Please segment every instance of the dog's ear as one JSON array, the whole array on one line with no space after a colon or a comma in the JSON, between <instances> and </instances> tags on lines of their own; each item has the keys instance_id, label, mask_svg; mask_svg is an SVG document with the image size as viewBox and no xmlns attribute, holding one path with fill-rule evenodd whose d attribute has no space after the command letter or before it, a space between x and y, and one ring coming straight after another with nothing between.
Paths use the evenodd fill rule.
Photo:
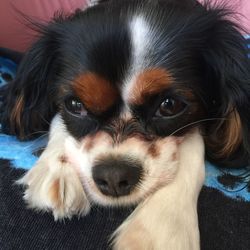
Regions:
<instances>
[{"instance_id":1,"label":"dog's ear","mask_svg":"<svg viewBox=\"0 0 250 250\"><path fill-rule=\"evenodd\" d=\"M15 80L8 85L4 89L0 90L1 94L0 95L2 100L1 109L1 123L3 132L16 135L21 139L25 139L38 135L35 133L41 133L47 130L52 117L56 111L55 104L53 101L53 82L55 74L55 66L54 62L56 47L55 41L51 37L50 35L45 32L41 37L29 50L23 58L19 66Z\"/></svg>"},{"instance_id":2,"label":"dog's ear","mask_svg":"<svg viewBox=\"0 0 250 250\"><path fill-rule=\"evenodd\" d=\"M209 10L215 19L214 24L209 31L211 37L207 42L208 47L203 53L205 61L207 83L213 92L213 109L209 110L212 118L222 118L215 122L210 124L207 128L206 146L208 158L218 164L228 166L241 166L249 164L250 152L250 65L247 53L247 48L246 41L239 31L237 25L228 19L227 11L218 10Z\"/></svg>"}]
</instances>

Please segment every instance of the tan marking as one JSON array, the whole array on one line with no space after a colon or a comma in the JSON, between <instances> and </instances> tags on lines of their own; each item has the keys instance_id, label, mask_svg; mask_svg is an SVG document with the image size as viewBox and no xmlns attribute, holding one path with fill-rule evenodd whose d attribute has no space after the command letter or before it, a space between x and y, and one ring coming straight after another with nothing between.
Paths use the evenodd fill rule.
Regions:
<instances>
[{"instance_id":1,"label":"tan marking","mask_svg":"<svg viewBox=\"0 0 250 250\"><path fill-rule=\"evenodd\" d=\"M218 127L215 136L206 138L206 143L208 147L212 149L212 153L214 158L221 159L226 158L228 157L237 150L242 141L242 126L239 114L235 109L234 111L230 112L225 122L223 122L219 128Z\"/></svg>"},{"instance_id":2,"label":"tan marking","mask_svg":"<svg viewBox=\"0 0 250 250\"><path fill-rule=\"evenodd\" d=\"M63 155L59 157L59 161L63 164L68 163L68 160L66 156Z\"/></svg>"},{"instance_id":3,"label":"tan marking","mask_svg":"<svg viewBox=\"0 0 250 250\"><path fill-rule=\"evenodd\" d=\"M84 150L88 152L89 151L92 149L95 144L94 143L93 138L90 137L86 139L84 146Z\"/></svg>"},{"instance_id":4,"label":"tan marking","mask_svg":"<svg viewBox=\"0 0 250 250\"><path fill-rule=\"evenodd\" d=\"M172 159L170 160L175 161L177 160L177 152L174 152L172 156Z\"/></svg>"},{"instance_id":5,"label":"tan marking","mask_svg":"<svg viewBox=\"0 0 250 250\"><path fill-rule=\"evenodd\" d=\"M160 151L155 143L153 143L149 146L148 150L148 154L152 156L152 158L155 158L159 156L160 155Z\"/></svg>"},{"instance_id":6,"label":"tan marking","mask_svg":"<svg viewBox=\"0 0 250 250\"><path fill-rule=\"evenodd\" d=\"M21 124L21 116L23 112L24 106L24 96L22 95L20 95L17 99L10 116L11 128L12 132L13 130L14 132L16 127L19 131L20 129L20 136L22 136L23 132Z\"/></svg>"},{"instance_id":7,"label":"tan marking","mask_svg":"<svg viewBox=\"0 0 250 250\"><path fill-rule=\"evenodd\" d=\"M168 73L165 69L159 68L155 68L157 69L150 69L143 72L139 74L133 87L130 91L128 101L133 104L138 105L140 105L144 103L146 97L150 96L151 95L159 93L170 86L173 81L173 79L169 72Z\"/></svg>"},{"instance_id":8,"label":"tan marking","mask_svg":"<svg viewBox=\"0 0 250 250\"><path fill-rule=\"evenodd\" d=\"M80 99L88 110L94 113L100 113L108 110L115 103L118 98L118 91L109 81L102 77L94 73L89 72L79 76L74 80L73 84L73 88L76 94Z\"/></svg>"},{"instance_id":9,"label":"tan marking","mask_svg":"<svg viewBox=\"0 0 250 250\"><path fill-rule=\"evenodd\" d=\"M58 179L56 179L51 186L51 188L49 190L49 195L54 204L56 204L56 207L59 207L62 203L62 201L60 197L60 180Z\"/></svg>"},{"instance_id":10,"label":"tan marking","mask_svg":"<svg viewBox=\"0 0 250 250\"><path fill-rule=\"evenodd\" d=\"M240 117L237 111L235 110L228 116L229 121L226 121L225 124L226 125L225 128L224 136L223 147L219 154L220 155L224 157L227 156L227 157L231 155L239 146L242 141L242 127Z\"/></svg>"}]
</instances>

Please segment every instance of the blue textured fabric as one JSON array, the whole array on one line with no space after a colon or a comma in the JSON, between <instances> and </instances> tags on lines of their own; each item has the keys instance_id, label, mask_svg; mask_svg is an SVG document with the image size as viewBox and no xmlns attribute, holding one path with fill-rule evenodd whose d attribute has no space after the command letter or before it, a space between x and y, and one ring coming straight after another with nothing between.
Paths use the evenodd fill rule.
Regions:
<instances>
[{"instance_id":1,"label":"blue textured fabric","mask_svg":"<svg viewBox=\"0 0 250 250\"><path fill-rule=\"evenodd\" d=\"M24 142L19 141L16 137L3 134L0 134L0 158L5 159L11 160L12 163L14 167L18 168L29 169L35 164L37 160L37 156L35 156L35 152L39 151L38 150L46 145L47 139L46 137L36 139L36 140Z\"/></svg>"},{"instance_id":2,"label":"blue textured fabric","mask_svg":"<svg viewBox=\"0 0 250 250\"><path fill-rule=\"evenodd\" d=\"M35 154L38 150L46 145L47 141L47 137L42 137L32 141L25 142L21 142L16 139L16 137L3 134L0 134L0 158L5 159L11 160L13 167L18 168L22 168L28 170L34 165L38 158ZM244 199L250 202L250 194L245 187L246 184L238 182L230 188L223 185L219 180L221 176L225 175L246 176L246 170L233 170L221 169L207 162L206 163L206 179L205 184L206 186L215 188L221 191L226 195L232 198L237 199ZM0 57L0 74L7 73L14 77L16 72L17 65L13 62L5 58ZM247 36L246 38L248 42L249 54L250 58L250 36ZM0 77L0 87L6 84L6 81ZM250 179L250 176L246 177Z\"/></svg>"},{"instance_id":3,"label":"blue textured fabric","mask_svg":"<svg viewBox=\"0 0 250 250\"><path fill-rule=\"evenodd\" d=\"M17 65L12 61L7 58L1 57L0 58L0 87L5 86L3 85L7 84L6 78L14 79L16 73L17 67Z\"/></svg>"}]
</instances>

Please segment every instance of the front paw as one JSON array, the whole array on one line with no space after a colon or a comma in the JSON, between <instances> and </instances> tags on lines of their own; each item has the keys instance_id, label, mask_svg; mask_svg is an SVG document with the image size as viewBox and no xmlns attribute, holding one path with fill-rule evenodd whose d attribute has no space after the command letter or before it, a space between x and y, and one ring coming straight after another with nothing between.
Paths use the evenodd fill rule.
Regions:
<instances>
[{"instance_id":1,"label":"front paw","mask_svg":"<svg viewBox=\"0 0 250 250\"><path fill-rule=\"evenodd\" d=\"M36 166L29 171L23 178L17 181L18 184L24 185L26 189L24 195L24 199L30 208L46 211L52 211L55 219L71 218L74 215L84 215L88 213L90 209L90 204L83 189L82 184L76 172L69 163L57 160L53 162L53 165L44 159L38 162Z\"/></svg>"},{"instance_id":2,"label":"front paw","mask_svg":"<svg viewBox=\"0 0 250 250\"><path fill-rule=\"evenodd\" d=\"M113 237L113 249L116 250L151 250L155 249L150 233L141 221L137 220L129 219L129 220L122 224L115 233Z\"/></svg>"},{"instance_id":3,"label":"front paw","mask_svg":"<svg viewBox=\"0 0 250 250\"><path fill-rule=\"evenodd\" d=\"M182 195L183 191L175 193L176 186L169 184L169 185L159 190L149 197L134 210L134 211L117 230L114 234L113 239L113 246L115 250L184 250L199 250L199 233L197 213L196 209L196 205L191 196L190 200L186 197Z\"/></svg>"}]
</instances>

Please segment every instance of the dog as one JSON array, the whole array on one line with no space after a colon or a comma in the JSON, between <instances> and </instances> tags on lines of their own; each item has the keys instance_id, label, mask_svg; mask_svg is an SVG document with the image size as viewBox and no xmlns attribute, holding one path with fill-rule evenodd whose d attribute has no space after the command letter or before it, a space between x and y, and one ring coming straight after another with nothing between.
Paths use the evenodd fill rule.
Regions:
<instances>
[{"instance_id":1,"label":"dog","mask_svg":"<svg viewBox=\"0 0 250 250\"><path fill-rule=\"evenodd\" d=\"M250 147L249 129L250 125L250 69L246 51L246 45L237 25L228 16L232 13L224 8L207 4L202 5L195 0L106 0L68 16L58 15L48 26L37 25L41 35L24 57L19 67L16 79L4 89L1 121L3 130L22 139L27 139L46 133L50 127L48 144L37 163L18 183L26 186L24 197L30 207L53 212L55 219L71 218L75 214L84 215L88 213L92 202L106 206L139 205L127 220L118 228L113 237L114 249L199 249L199 232L196 208L197 200L204 178L204 156L212 162L224 167L243 167L249 165Z\"/></svg>"}]
</instances>

